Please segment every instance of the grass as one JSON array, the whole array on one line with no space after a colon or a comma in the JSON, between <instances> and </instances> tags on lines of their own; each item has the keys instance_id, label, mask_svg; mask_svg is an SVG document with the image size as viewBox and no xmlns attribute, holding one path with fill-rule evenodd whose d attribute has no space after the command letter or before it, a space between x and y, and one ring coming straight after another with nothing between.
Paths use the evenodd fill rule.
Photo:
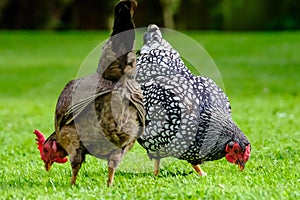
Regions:
<instances>
[{"instance_id":1,"label":"grass","mask_svg":"<svg viewBox=\"0 0 300 200\"><path fill-rule=\"evenodd\" d=\"M53 131L54 108L59 94L67 81L75 77L81 63L93 48L107 37L108 32L2 32L0 34L0 142L1 146L0 159L0 199L167 199L296 199L300 197L300 125L299 121L300 111L300 69L299 64L300 32L233 33L203 32L189 32L185 33L204 46L215 62L222 75L226 91L232 103L233 117L252 143L252 155L243 172L239 171L236 166L230 164L224 159L203 164L203 168L209 175L205 177L198 177L186 162L172 159L162 167L160 177L153 177L150 169L153 163L147 160L131 164L130 155L138 155L147 158L137 143L133 152L125 158L116 174L114 187L106 188L107 167L105 161L88 156L86 162L79 173L77 185L73 187L68 186L71 172L69 163L62 165L54 164L50 172L46 172L37 150L32 132L36 127L48 135ZM195 58L197 54L179 41L177 48Z\"/></svg>"}]
</instances>

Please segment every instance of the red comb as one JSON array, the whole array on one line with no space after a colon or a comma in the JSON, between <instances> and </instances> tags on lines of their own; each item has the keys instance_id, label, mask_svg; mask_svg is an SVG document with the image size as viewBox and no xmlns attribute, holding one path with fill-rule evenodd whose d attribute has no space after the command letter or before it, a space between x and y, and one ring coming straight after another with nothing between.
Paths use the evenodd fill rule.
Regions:
<instances>
[{"instance_id":1,"label":"red comb","mask_svg":"<svg viewBox=\"0 0 300 200\"><path fill-rule=\"evenodd\" d=\"M44 160L44 154L42 148L43 143L45 142L45 138L43 134L38 130L35 130L33 133L37 136L36 139L37 143L36 143L38 146L39 152L40 150L41 159Z\"/></svg>"}]
</instances>

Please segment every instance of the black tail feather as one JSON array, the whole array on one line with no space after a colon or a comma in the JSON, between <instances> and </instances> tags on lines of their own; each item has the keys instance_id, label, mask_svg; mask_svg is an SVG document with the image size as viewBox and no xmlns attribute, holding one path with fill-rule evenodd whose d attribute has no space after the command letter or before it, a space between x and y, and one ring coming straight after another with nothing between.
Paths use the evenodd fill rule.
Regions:
<instances>
[{"instance_id":1,"label":"black tail feather","mask_svg":"<svg viewBox=\"0 0 300 200\"><path fill-rule=\"evenodd\" d=\"M112 39L112 50L118 54L123 53L119 52L120 47L122 47L122 51L128 52L132 50L135 38L135 32L134 30L135 26L133 21L132 18L133 13L137 6L137 5L136 1L132 0L128 0L124 1L120 1L115 7L114 19L114 23L113 30L111 35Z\"/></svg>"}]
</instances>

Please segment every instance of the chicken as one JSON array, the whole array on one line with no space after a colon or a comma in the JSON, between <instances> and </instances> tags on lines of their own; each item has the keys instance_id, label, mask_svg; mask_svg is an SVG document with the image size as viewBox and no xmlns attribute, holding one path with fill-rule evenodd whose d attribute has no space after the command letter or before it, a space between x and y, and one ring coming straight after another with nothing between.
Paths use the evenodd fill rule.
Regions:
<instances>
[{"instance_id":1,"label":"chicken","mask_svg":"<svg viewBox=\"0 0 300 200\"><path fill-rule=\"evenodd\" d=\"M130 150L139 136L143 133L145 121L145 111L143 105L143 98L141 89L138 83L133 79L136 71L136 56L132 49L135 37L134 26L132 19L133 13L138 4L133 0L122 0L115 7L115 19L112 33L110 38L104 46L102 54L100 58L98 67L96 72L90 75L70 81L65 87L60 95L56 106L55 119L55 132L45 140L43 134L37 130L35 130L39 150L47 172L54 162L63 163L67 161L66 155L69 155L72 169L72 173L71 184L75 184L78 172L84 160L87 153L99 158L108 160L108 176L107 185L111 186L113 182L115 170L120 162L124 154Z\"/></svg>"},{"instance_id":2,"label":"chicken","mask_svg":"<svg viewBox=\"0 0 300 200\"><path fill-rule=\"evenodd\" d=\"M167 41L163 39L159 28L155 25L149 25L148 30L144 36L144 43L137 61L137 75L136 79L142 87L146 112L146 124L145 133L137 140L147 151L149 158L155 160L154 174L157 175L159 172L160 159L166 157L175 157L189 162L199 175L206 175L199 165L205 161L210 161L220 159L224 157L231 163L237 164L242 171L250 156L251 145L248 139L233 121L231 115L231 108L228 98L220 88L210 78L199 76L194 76L184 64L179 54Z\"/></svg>"}]
</instances>

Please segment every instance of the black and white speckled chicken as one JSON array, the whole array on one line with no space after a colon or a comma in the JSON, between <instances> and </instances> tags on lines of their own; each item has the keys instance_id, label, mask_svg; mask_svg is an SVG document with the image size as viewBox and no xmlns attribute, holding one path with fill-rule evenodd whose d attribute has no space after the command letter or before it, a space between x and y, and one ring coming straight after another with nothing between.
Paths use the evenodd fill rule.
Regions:
<instances>
[{"instance_id":1,"label":"black and white speckled chicken","mask_svg":"<svg viewBox=\"0 0 300 200\"><path fill-rule=\"evenodd\" d=\"M190 162L199 175L207 175L200 167L200 164L206 161L216 160L225 157L229 162L237 164L242 171L250 156L250 143L246 137L233 121L231 117L231 109L229 101L227 97L219 87L210 78L199 76L194 76L184 64L179 54L167 41L163 39L159 28L155 25L149 25L148 30L144 35L144 43L137 61L137 80L141 85L143 91L146 114L146 124L145 133L137 140L147 151L148 155L151 159L155 159L155 165L154 172L157 176L159 169L160 159L166 157L174 157Z\"/></svg>"},{"instance_id":2,"label":"black and white speckled chicken","mask_svg":"<svg viewBox=\"0 0 300 200\"><path fill-rule=\"evenodd\" d=\"M124 154L130 150L138 137L143 133L145 123L142 91L138 83L133 79L136 71L136 58L135 54L132 50L135 38L134 23L133 25L132 17L137 4L134 0L121 0L115 7L115 19L112 33L108 42L104 45L97 72L87 76L70 81L65 87L60 95L56 106L55 121L55 132L46 140L40 132L36 130L37 139L41 156L45 164L47 172L54 162L63 163L67 161L66 156L69 155L72 169L72 173L71 184L75 184L77 175L86 154L90 154L102 159L108 159L108 178L107 182L108 186L112 185L115 171Z\"/></svg>"}]
</instances>

